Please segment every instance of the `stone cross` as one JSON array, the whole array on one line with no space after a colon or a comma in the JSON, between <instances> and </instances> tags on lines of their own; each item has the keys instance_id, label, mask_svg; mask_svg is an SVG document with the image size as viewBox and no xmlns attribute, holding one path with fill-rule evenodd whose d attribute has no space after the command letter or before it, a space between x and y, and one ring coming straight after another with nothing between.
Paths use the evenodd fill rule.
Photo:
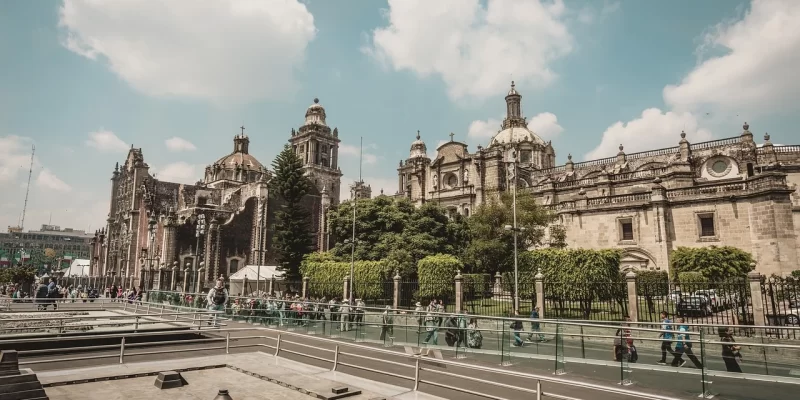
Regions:
<instances>
[{"instance_id":1,"label":"stone cross","mask_svg":"<svg viewBox=\"0 0 800 400\"><path fill-rule=\"evenodd\" d=\"M451 132L449 135L452 143L453 140L454 142L454 133Z\"/></svg>"},{"instance_id":2,"label":"stone cross","mask_svg":"<svg viewBox=\"0 0 800 400\"><path fill-rule=\"evenodd\" d=\"M244 135L244 133L245 127L243 126L240 127L241 131L241 134Z\"/></svg>"}]
</instances>

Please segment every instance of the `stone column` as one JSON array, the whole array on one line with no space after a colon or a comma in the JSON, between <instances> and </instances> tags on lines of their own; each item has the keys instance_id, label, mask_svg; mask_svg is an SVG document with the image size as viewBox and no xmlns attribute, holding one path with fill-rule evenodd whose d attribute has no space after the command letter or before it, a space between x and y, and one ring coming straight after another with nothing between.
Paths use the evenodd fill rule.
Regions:
<instances>
[{"instance_id":1,"label":"stone column","mask_svg":"<svg viewBox=\"0 0 800 400\"><path fill-rule=\"evenodd\" d=\"M748 276L753 314L753 325L766 325L765 311L762 294L761 281L761 274L755 271L748 272ZM759 336L764 332L758 332Z\"/></svg>"},{"instance_id":2,"label":"stone column","mask_svg":"<svg viewBox=\"0 0 800 400\"><path fill-rule=\"evenodd\" d=\"M463 278L459 270L455 277L455 312L460 314L463 310Z\"/></svg>"},{"instance_id":3,"label":"stone column","mask_svg":"<svg viewBox=\"0 0 800 400\"><path fill-rule=\"evenodd\" d=\"M395 275L393 278L393 306L394 310L399 308L400 286L401 277L398 270L395 271Z\"/></svg>"},{"instance_id":4,"label":"stone column","mask_svg":"<svg viewBox=\"0 0 800 400\"><path fill-rule=\"evenodd\" d=\"M191 272L191 271L188 267L184 269L183 289L183 293L187 293L189 289L188 287L189 279Z\"/></svg>"},{"instance_id":5,"label":"stone column","mask_svg":"<svg viewBox=\"0 0 800 400\"><path fill-rule=\"evenodd\" d=\"M203 288L202 282L203 282L204 275L205 271L205 268L203 263L201 263L199 268L197 272L197 277L196 284L195 293L200 293Z\"/></svg>"},{"instance_id":6,"label":"stone column","mask_svg":"<svg viewBox=\"0 0 800 400\"><path fill-rule=\"evenodd\" d=\"M502 295L503 290L502 287L502 277L499 272L496 272L494 286L493 291L493 295L497 296Z\"/></svg>"},{"instance_id":7,"label":"stone column","mask_svg":"<svg viewBox=\"0 0 800 400\"><path fill-rule=\"evenodd\" d=\"M627 288L628 308L628 315L633 322L638 322L638 306L639 306L637 290L637 282L636 275L633 271L629 271L625 276Z\"/></svg>"},{"instance_id":8,"label":"stone column","mask_svg":"<svg viewBox=\"0 0 800 400\"><path fill-rule=\"evenodd\" d=\"M349 295L350 279L349 275L344 278L343 291L343 295L342 300L349 299Z\"/></svg>"},{"instance_id":9,"label":"stone column","mask_svg":"<svg viewBox=\"0 0 800 400\"><path fill-rule=\"evenodd\" d=\"M540 319L544 319L546 314L544 296L544 276L538 271L534 278L535 280L536 300L536 304L539 308Z\"/></svg>"},{"instance_id":10,"label":"stone column","mask_svg":"<svg viewBox=\"0 0 800 400\"><path fill-rule=\"evenodd\" d=\"M304 276L302 280L302 289L301 296L303 299L307 298L308 283L309 283L310 278L306 276Z\"/></svg>"},{"instance_id":11,"label":"stone column","mask_svg":"<svg viewBox=\"0 0 800 400\"><path fill-rule=\"evenodd\" d=\"M177 290L177 281L178 263L179 262L175 261L171 269L171 278L167 290L173 290L171 291Z\"/></svg>"}]
</instances>

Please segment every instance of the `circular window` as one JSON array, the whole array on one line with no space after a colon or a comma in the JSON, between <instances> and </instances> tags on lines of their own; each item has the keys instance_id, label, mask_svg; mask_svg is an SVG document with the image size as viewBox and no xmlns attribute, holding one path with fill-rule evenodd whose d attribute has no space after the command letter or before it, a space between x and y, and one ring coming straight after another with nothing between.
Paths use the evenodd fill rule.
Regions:
<instances>
[{"instance_id":1,"label":"circular window","mask_svg":"<svg viewBox=\"0 0 800 400\"><path fill-rule=\"evenodd\" d=\"M454 174L450 174L447 176L447 180L446 182L447 186L451 187L455 187L458 186L458 179L456 175Z\"/></svg>"},{"instance_id":2,"label":"circular window","mask_svg":"<svg viewBox=\"0 0 800 400\"><path fill-rule=\"evenodd\" d=\"M717 173L720 174L724 173L727 169L728 165L726 161L721 160L717 160L719 161L715 161L712 165L712 170Z\"/></svg>"},{"instance_id":3,"label":"circular window","mask_svg":"<svg viewBox=\"0 0 800 400\"><path fill-rule=\"evenodd\" d=\"M722 157L715 157L715 158L708 160L705 167L709 175L717 178L721 178L726 176L730 173L733 168L733 164L729 159Z\"/></svg>"}]
</instances>

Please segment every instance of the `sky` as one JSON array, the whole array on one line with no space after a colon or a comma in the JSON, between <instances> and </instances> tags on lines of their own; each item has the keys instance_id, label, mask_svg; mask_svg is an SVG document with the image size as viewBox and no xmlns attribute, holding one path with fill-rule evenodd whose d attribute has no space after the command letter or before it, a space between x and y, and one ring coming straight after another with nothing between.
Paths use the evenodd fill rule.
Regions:
<instances>
[{"instance_id":1,"label":"sky","mask_svg":"<svg viewBox=\"0 0 800 400\"><path fill-rule=\"evenodd\" d=\"M250 153L269 166L316 97L326 109L328 125L339 129L343 199L349 198L348 185L359 177L359 141L363 138L362 177L376 193L395 194L398 161L406 158L418 129L431 154L452 133L473 151L496 134L505 111L504 97L514 79L530 129L553 144L560 165L572 154L574 162L616 155L620 143L628 153L677 145L682 129L691 143L739 135L746 120L758 143L768 131L774 144L799 144L800 81L794 72L800 64L800 0L674 0L669 2L596 0L211 0L199 3L194 0L22 0L0 2L0 227L20 224L33 144L36 148L24 227L33 230L46 223L92 231L104 226L109 207L111 176L116 162L122 163L131 145L141 149L157 179L191 184L202 178L204 167L232 151L232 138L244 125L251 141Z\"/></svg>"}]
</instances>

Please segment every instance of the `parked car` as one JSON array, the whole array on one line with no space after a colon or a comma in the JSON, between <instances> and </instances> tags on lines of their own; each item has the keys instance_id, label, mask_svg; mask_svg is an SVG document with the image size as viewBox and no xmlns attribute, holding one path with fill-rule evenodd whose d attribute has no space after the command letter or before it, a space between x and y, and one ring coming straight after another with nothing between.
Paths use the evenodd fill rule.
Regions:
<instances>
[{"instance_id":1,"label":"parked car","mask_svg":"<svg viewBox=\"0 0 800 400\"><path fill-rule=\"evenodd\" d=\"M671 291L669 295L668 294L669 301L676 303L679 303L681 299L682 295L682 294L681 290L677 289L672 291Z\"/></svg>"},{"instance_id":2,"label":"parked car","mask_svg":"<svg viewBox=\"0 0 800 400\"><path fill-rule=\"evenodd\" d=\"M707 298L710 305L713 311L716 311L723 308L727 306L724 301L718 295L715 289L710 289L706 290L698 290L694 292L694 296L703 296Z\"/></svg>"},{"instance_id":3,"label":"parked car","mask_svg":"<svg viewBox=\"0 0 800 400\"><path fill-rule=\"evenodd\" d=\"M692 315L709 316L713 314L713 310L709 300L706 296L683 296L677 304L676 310L679 315Z\"/></svg>"}]
</instances>

